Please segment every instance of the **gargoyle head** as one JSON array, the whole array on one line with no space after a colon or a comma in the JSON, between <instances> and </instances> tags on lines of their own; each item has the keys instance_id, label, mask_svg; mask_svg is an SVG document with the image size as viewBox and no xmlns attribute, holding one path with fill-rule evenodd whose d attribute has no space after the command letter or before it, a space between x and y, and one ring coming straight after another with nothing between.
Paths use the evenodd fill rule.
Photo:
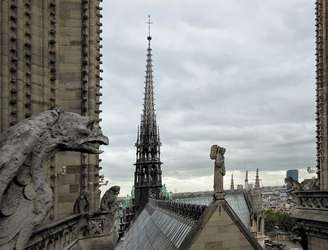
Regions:
<instances>
[{"instance_id":1,"label":"gargoyle head","mask_svg":"<svg viewBox=\"0 0 328 250\"><path fill-rule=\"evenodd\" d=\"M94 120L87 117L82 116L78 114L69 112L64 112L59 110L55 110L58 114L58 118L55 123L52 130L53 134L59 136L58 146L59 150L66 151L77 151L85 153L98 154L103 152L99 148L100 145L108 145L108 138L102 134L101 129L96 124Z\"/></svg>"},{"instance_id":2,"label":"gargoyle head","mask_svg":"<svg viewBox=\"0 0 328 250\"><path fill-rule=\"evenodd\" d=\"M120 192L120 186L113 186L109 189L111 192L111 193L117 196L118 196L118 195Z\"/></svg>"}]
</instances>

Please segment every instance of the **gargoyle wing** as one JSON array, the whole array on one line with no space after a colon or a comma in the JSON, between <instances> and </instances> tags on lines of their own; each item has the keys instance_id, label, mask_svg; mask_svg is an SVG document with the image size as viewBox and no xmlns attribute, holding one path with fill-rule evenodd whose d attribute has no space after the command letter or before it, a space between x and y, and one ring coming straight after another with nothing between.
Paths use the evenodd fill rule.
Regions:
<instances>
[{"instance_id":1,"label":"gargoyle wing","mask_svg":"<svg viewBox=\"0 0 328 250\"><path fill-rule=\"evenodd\" d=\"M20 168L24 168L24 164L32 151L39 137L40 131L32 126L27 126L30 124L18 124L18 126L14 126L10 128L1 135L0 142L0 204L4 203L3 202L3 196L7 189L9 185L13 180L18 173Z\"/></svg>"},{"instance_id":2,"label":"gargoyle wing","mask_svg":"<svg viewBox=\"0 0 328 250\"><path fill-rule=\"evenodd\" d=\"M4 244L8 246L8 242L13 241L15 249L20 249L24 246L20 246L20 238L25 235L20 233L25 230L32 230L34 226L31 222L32 215L33 211L33 200L36 195L32 184L32 180L30 172L30 166L23 164L15 177L9 184L2 197L2 200L0 206L0 246ZM17 242L13 240L18 235Z\"/></svg>"}]
</instances>

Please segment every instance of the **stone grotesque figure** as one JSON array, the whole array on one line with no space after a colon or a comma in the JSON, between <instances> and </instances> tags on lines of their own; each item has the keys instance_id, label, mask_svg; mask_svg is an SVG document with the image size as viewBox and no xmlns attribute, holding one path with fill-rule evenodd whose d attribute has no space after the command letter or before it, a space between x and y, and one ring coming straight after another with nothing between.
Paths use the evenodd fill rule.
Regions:
<instances>
[{"instance_id":1,"label":"stone grotesque figure","mask_svg":"<svg viewBox=\"0 0 328 250\"><path fill-rule=\"evenodd\" d=\"M317 178L311 179L306 179L300 183L296 181L292 178L291 177L287 177L286 179L285 177L285 183L291 187L291 190L287 190L290 192L305 191L310 191L319 190L319 181Z\"/></svg>"},{"instance_id":2,"label":"stone grotesque figure","mask_svg":"<svg viewBox=\"0 0 328 250\"><path fill-rule=\"evenodd\" d=\"M223 177L225 174L225 161L224 156L226 149L217 145L211 145L210 159L215 160L214 177L214 198L217 199L223 199L224 197L223 181Z\"/></svg>"},{"instance_id":3,"label":"stone grotesque figure","mask_svg":"<svg viewBox=\"0 0 328 250\"><path fill-rule=\"evenodd\" d=\"M88 213L90 207L89 200L89 195L86 191L82 191L81 193L75 202L73 209L73 212L76 214L84 213Z\"/></svg>"},{"instance_id":4,"label":"stone grotesque figure","mask_svg":"<svg viewBox=\"0 0 328 250\"><path fill-rule=\"evenodd\" d=\"M116 213L118 209L117 198L120 191L120 187L118 186L113 186L107 190L101 200L100 208L101 212L106 212L104 223L103 228L104 226L104 230L108 233L112 233L113 235L117 235L117 237L113 236L115 238L119 237L118 236L118 229L115 225L115 221L116 219L117 213Z\"/></svg>"},{"instance_id":5,"label":"stone grotesque figure","mask_svg":"<svg viewBox=\"0 0 328 250\"><path fill-rule=\"evenodd\" d=\"M47 170L43 164L57 151L76 151L97 154L102 152L98 149L100 144L108 144L108 140L88 117L83 117L77 114L62 111L57 109L43 112L37 115L25 120L6 130L0 137L0 249L8 250L13 249L20 250L24 248L31 234L34 227L42 222L47 215L52 205L52 192L47 182Z\"/></svg>"},{"instance_id":6,"label":"stone grotesque figure","mask_svg":"<svg viewBox=\"0 0 328 250\"><path fill-rule=\"evenodd\" d=\"M116 205L118 195L120 191L120 187L118 186L113 186L107 190L103 196L101 200L100 209L102 211L111 212L115 212L117 208Z\"/></svg>"}]
</instances>

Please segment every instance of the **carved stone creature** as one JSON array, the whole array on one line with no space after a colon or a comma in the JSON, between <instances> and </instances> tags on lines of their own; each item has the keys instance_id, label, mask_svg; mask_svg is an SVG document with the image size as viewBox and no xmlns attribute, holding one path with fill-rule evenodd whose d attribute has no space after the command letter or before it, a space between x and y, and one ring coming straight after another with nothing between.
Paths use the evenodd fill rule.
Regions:
<instances>
[{"instance_id":1,"label":"carved stone creature","mask_svg":"<svg viewBox=\"0 0 328 250\"><path fill-rule=\"evenodd\" d=\"M101 223L96 221L91 220L88 222L87 229L88 231L86 232L90 235L92 235L101 234L103 231Z\"/></svg>"},{"instance_id":2,"label":"carved stone creature","mask_svg":"<svg viewBox=\"0 0 328 250\"><path fill-rule=\"evenodd\" d=\"M214 179L214 198L217 199L223 199L224 195L223 182L223 177L225 174L225 160L224 156L226 149L217 145L211 145L210 159L215 160Z\"/></svg>"},{"instance_id":3,"label":"carved stone creature","mask_svg":"<svg viewBox=\"0 0 328 250\"><path fill-rule=\"evenodd\" d=\"M120 191L120 187L118 186L113 186L107 190L101 200L100 209L101 211L114 212L116 211L117 207L117 198Z\"/></svg>"},{"instance_id":4,"label":"carved stone creature","mask_svg":"<svg viewBox=\"0 0 328 250\"><path fill-rule=\"evenodd\" d=\"M82 191L80 195L77 199L74 205L73 212L76 214L84 213L88 213L90 207L89 200L89 195L86 191Z\"/></svg>"},{"instance_id":5,"label":"carved stone creature","mask_svg":"<svg viewBox=\"0 0 328 250\"><path fill-rule=\"evenodd\" d=\"M101 200L100 208L101 212L108 212L105 216L104 225L104 229L107 233L111 233L114 235L118 235L118 228L115 227L115 222L117 219L117 213L116 213L118 209L117 198L120 191L120 187L118 186L113 186L107 190Z\"/></svg>"},{"instance_id":6,"label":"carved stone creature","mask_svg":"<svg viewBox=\"0 0 328 250\"><path fill-rule=\"evenodd\" d=\"M87 153L98 154L102 152L98 149L100 144L108 144L108 138L103 136L99 127L95 126L94 121L74 113L66 112L59 110L49 110L25 120L9 128L0 137L0 249L4 250L9 249L13 249L20 250L24 248L35 226L40 224L47 215L52 205L52 192L47 181L47 170L44 166L45 162L58 151L77 151Z\"/></svg>"},{"instance_id":7,"label":"carved stone creature","mask_svg":"<svg viewBox=\"0 0 328 250\"><path fill-rule=\"evenodd\" d=\"M292 192L295 191L301 191L301 184L293 179L294 178L288 177L286 179L285 177L285 182L290 189L286 191Z\"/></svg>"},{"instance_id":8,"label":"carved stone creature","mask_svg":"<svg viewBox=\"0 0 328 250\"><path fill-rule=\"evenodd\" d=\"M320 189L319 185L319 181L316 177L316 179L306 179L300 183L296 181L292 178L291 177L287 177L286 179L285 177L285 183L292 188L288 191L290 192L305 191L318 190Z\"/></svg>"}]
</instances>

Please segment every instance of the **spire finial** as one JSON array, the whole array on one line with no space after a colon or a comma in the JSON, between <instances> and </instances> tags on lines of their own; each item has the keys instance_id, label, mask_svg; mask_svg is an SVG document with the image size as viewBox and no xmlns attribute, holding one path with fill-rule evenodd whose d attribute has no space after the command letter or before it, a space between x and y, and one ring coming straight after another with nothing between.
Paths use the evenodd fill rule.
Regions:
<instances>
[{"instance_id":1,"label":"spire finial","mask_svg":"<svg viewBox=\"0 0 328 250\"><path fill-rule=\"evenodd\" d=\"M150 33L151 24L153 24L153 22L151 22L151 15L148 15L148 21L146 22L148 25L148 37L147 38L150 42L151 38L151 31Z\"/></svg>"}]
</instances>

